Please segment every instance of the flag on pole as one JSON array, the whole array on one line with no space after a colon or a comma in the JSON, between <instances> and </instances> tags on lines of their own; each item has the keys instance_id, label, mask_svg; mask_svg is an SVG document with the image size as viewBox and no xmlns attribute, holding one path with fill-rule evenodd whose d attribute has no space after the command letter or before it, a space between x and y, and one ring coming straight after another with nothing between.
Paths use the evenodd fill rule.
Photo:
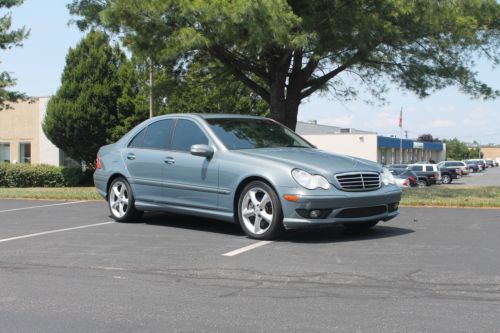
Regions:
<instances>
[{"instance_id":1,"label":"flag on pole","mask_svg":"<svg viewBox=\"0 0 500 333\"><path fill-rule=\"evenodd\" d=\"M403 119L402 112L402 107L400 111L399 122L399 127L402 128Z\"/></svg>"}]
</instances>

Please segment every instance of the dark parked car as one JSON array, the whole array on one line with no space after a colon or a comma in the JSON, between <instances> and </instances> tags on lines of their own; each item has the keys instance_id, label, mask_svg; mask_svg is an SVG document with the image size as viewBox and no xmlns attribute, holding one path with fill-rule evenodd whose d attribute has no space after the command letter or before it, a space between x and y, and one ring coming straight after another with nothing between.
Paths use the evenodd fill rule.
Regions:
<instances>
[{"instance_id":1,"label":"dark parked car","mask_svg":"<svg viewBox=\"0 0 500 333\"><path fill-rule=\"evenodd\" d=\"M120 222L133 221L144 211L166 211L219 219L239 223L247 236L258 239L269 239L277 237L284 229L304 228L342 223L346 228L363 229L374 227L380 220L387 221L397 216L401 192L389 171L374 162L320 151L289 129L270 119L249 116L210 114L178 114L152 118L137 126L115 143L99 148L94 179L98 192L106 199L113 219Z\"/></svg>"},{"instance_id":2,"label":"dark parked car","mask_svg":"<svg viewBox=\"0 0 500 333\"><path fill-rule=\"evenodd\" d=\"M450 184L454 179L458 179L462 177L461 170L462 169L451 167L450 168L444 167L438 167L439 171L440 171L441 177L440 179L442 184Z\"/></svg>"},{"instance_id":3,"label":"dark parked car","mask_svg":"<svg viewBox=\"0 0 500 333\"><path fill-rule=\"evenodd\" d=\"M408 166L408 169L413 171L417 174L418 178L418 182L419 186L429 186L437 183L440 179L440 174L436 164L425 164L412 164Z\"/></svg>"},{"instance_id":4,"label":"dark parked car","mask_svg":"<svg viewBox=\"0 0 500 333\"><path fill-rule=\"evenodd\" d=\"M466 164L469 171L469 173L480 172L481 170L481 169L478 164L472 161L465 161Z\"/></svg>"}]
</instances>

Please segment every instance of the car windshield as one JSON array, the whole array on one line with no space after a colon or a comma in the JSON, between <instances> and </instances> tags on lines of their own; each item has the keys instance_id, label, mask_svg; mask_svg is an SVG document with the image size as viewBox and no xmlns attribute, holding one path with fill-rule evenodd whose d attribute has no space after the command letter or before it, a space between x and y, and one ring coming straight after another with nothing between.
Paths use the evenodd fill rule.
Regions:
<instances>
[{"instance_id":1,"label":"car windshield","mask_svg":"<svg viewBox=\"0 0 500 333\"><path fill-rule=\"evenodd\" d=\"M254 119L250 118L246 119L238 118L212 118L206 120L215 133L229 150L264 148L287 147L312 148L310 144L292 131L285 127L273 121L266 119Z\"/></svg>"}]
</instances>

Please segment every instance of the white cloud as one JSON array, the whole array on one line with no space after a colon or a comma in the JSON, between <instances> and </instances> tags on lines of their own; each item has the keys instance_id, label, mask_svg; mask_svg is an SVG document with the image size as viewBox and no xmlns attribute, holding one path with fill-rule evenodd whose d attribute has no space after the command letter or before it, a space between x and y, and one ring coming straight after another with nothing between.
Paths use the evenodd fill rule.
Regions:
<instances>
[{"instance_id":1,"label":"white cloud","mask_svg":"<svg viewBox=\"0 0 500 333\"><path fill-rule=\"evenodd\" d=\"M434 127L451 127L456 125L457 124L453 121L443 119L439 119L431 122L431 126Z\"/></svg>"}]
</instances>

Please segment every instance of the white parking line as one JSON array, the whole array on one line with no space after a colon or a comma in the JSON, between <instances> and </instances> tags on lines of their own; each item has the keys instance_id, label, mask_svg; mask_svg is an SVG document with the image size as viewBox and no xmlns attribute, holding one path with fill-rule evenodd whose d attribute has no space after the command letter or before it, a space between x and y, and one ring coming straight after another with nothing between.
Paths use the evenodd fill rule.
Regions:
<instances>
[{"instance_id":1,"label":"white parking line","mask_svg":"<svg viewBox=\"0 0 500 333\"><path fill-rule=\"evenodd\" d=\"M33 209L40 208L57 206L74 204L86 202L87 201L77 201L73 202L68 202L53 204L45 205L33 206L18 208L13 209L1 210L0 213L16 211Z\"/></svg>"},{"instance_id":2,"label":"white parking line","mask_svg":"<svg viewBox=\"0 0 500 333\"><path fill-rule=\"evenodd\" d=\"M226 256L230 257L235 256L240 254L257 248L268 244L273 242L271 241L259 241L259 242L243 247L239 249L238 249L222 254L222 256Z\"/></svg>"},{"instance_id":3,"label":"white parking line","mask_svg":"<svg viewBox=\"0 0 500 333\"><path fill-rule=\"evenodd\" d=\"M0 239L0 243L1 243L22 239L29 238L61 232L75 230L94 227L115 223L114 221L109 221L107 222L99 223L87 225L84 225L76 227L60 229L53 230L42 232L24 235L13 237L2 239Z\"/></svg>"}]
</instances>

